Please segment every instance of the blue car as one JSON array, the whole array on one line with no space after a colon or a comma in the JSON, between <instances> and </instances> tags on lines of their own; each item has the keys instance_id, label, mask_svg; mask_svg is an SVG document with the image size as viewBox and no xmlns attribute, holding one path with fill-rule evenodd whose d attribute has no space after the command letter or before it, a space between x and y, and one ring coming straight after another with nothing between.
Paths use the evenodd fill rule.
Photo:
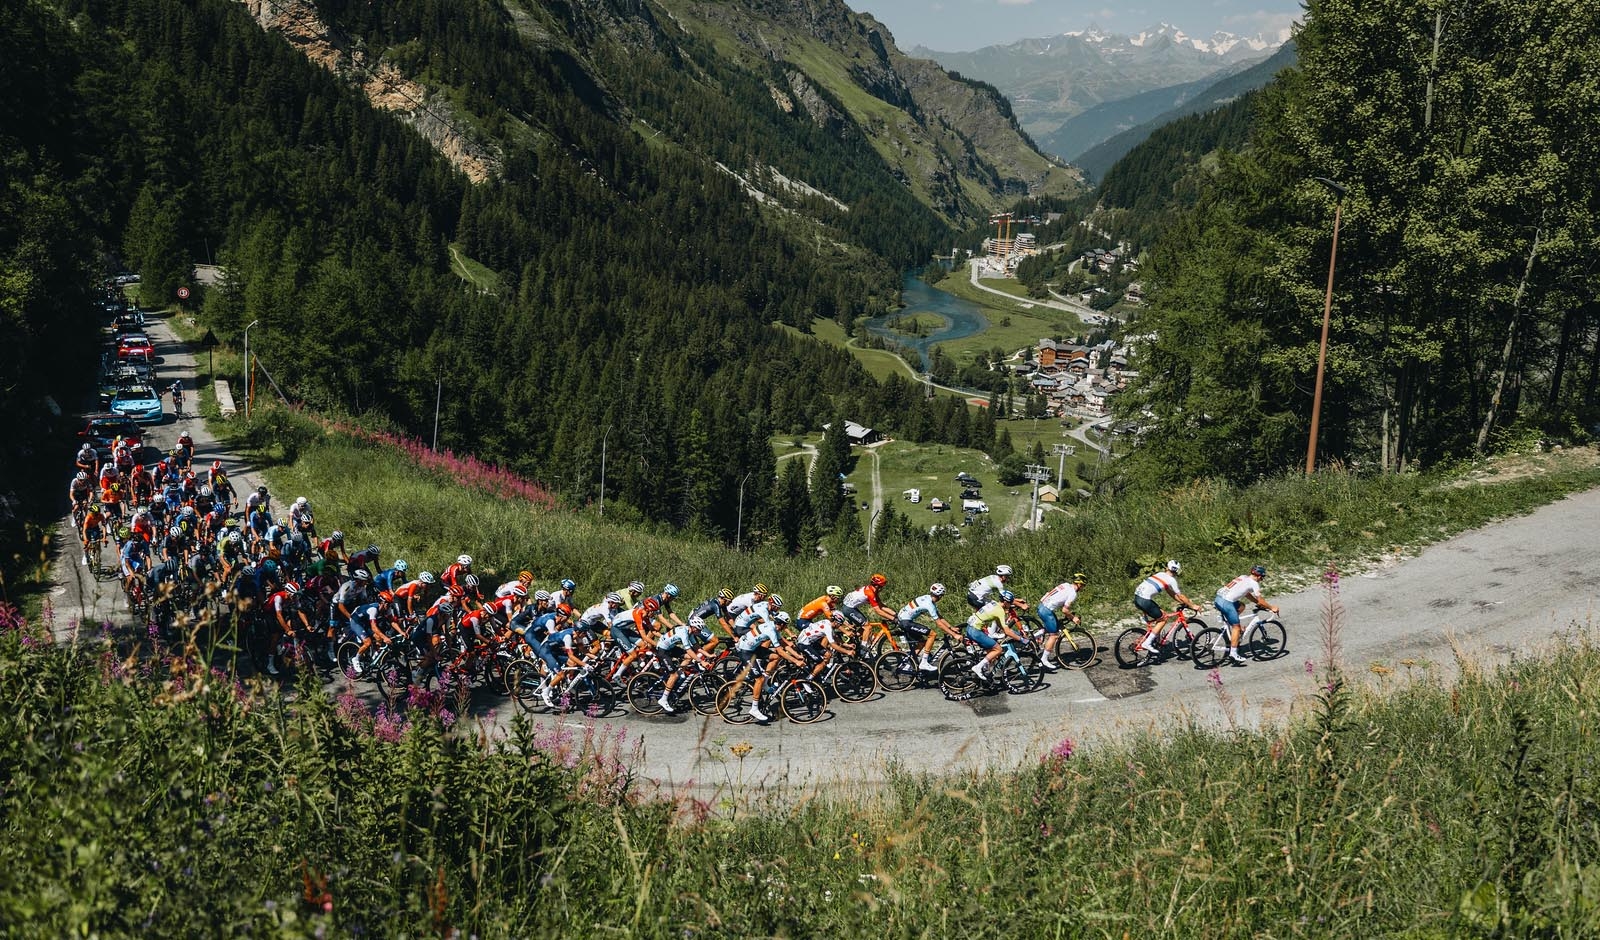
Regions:
<instances>
[{"instance_id":1,"label":"blue car","mask_svg":"<svg viewBox=\"0 0 1600 940\"><path fill-rule=\"evenodd\" d=\"M164 410L162 398L154 389L146 385L136 385L121 388L110 401L109 410L124 415L141 423L161 423L164 419Z\"/></svg>"}]
</instances>

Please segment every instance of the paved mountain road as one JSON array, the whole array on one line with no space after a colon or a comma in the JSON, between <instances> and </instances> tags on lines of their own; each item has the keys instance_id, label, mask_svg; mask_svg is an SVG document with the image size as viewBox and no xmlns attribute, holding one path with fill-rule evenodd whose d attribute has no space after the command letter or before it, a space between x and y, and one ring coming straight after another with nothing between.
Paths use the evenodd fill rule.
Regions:
<instances>
[{"instance_id":1,"label":"paved mountain road","mask_svg":"<svg viewBox=\"0 0 1600 940\"><path fill-rule=\"evenodd\" d=\"M620 714L599 723L626 730L642 747L641 773L668 784L803 784L833 781L876 782L891 762L912 770L946 771L965 767L1030 761L1063 736L1082 742L1108 739L1128 730L1168 727L1182 716L1215 725L1269 721L1282 717L1316 687L1305 663L1322 666L1324 647L1320 625L1325 592L1317 587L1274 598L1290 631L1289 656L1219 672L1232 710L1226 713L1205 674L1177 661L1138 671L1119 670L1108 648L1116 629L1101 637L1102 661L1083 673L1056 673L1048 687L1032 694L947 702L934 690L913 690L859 705L839 705L816 725L732 726L696 717L646 719ZM1600 488L1432 546L1415 558L1343 579L1338 596L1345 610L1339 641L1349 674L1365 677L1376 662L1402 676L1409 670L1453 670L1455 647L1495 660L1530 652L1594 619L1600 600L1600 558L1593 546L1600 528ZM125 615L118 581L95 582L78 563L75 539L64 519L56 549L57 586L51 598L56 636L67 642L78 619L93 623ZM223 458L241 496L258 484L257 474L220 449L199 419L165 423L148 431L154 447L170 448L180 428L187 426L196 439L196 466ZM164 383L182 377L191 402L195 399L193 358L159 319L150 326ZM515 709L509 701L484 693L475 710L502 726ZM585 719L538 715L541 724L571 726L581 734ZM1208 599L1215 585L1186 583L1195 600ZM965 614L964 603L953 596L950 615ZM732 745L750 743L742 758ZM274 494L278 503L299 494Z\"/></svg>"}]
</instances>

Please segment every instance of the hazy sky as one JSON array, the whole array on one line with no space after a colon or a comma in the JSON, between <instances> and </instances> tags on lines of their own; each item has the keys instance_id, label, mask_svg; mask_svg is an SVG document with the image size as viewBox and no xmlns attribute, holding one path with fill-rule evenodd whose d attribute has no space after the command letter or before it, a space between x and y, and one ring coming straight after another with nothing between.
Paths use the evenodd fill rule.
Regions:
<instances>
[{"instance_id":1,"label":"hazy sky","mask_svg":"<svg viewBox=\"0 0 1600 940\"><path fill-rule=\"evenodd\" d=\"M919 44L940 51L967 51L990 45L1084 29L1094 24L1108 31L1129 34L1165 21L1178 27L1188 34L1203 38L1221 30L1247 36L1284 27L1299 17L1303 8L1298 0L1136 0L1128 6L1114 6L1102 0L845 0L855 10L869 13L888 26L902 50Z\"/></svg>"}]
</instances>

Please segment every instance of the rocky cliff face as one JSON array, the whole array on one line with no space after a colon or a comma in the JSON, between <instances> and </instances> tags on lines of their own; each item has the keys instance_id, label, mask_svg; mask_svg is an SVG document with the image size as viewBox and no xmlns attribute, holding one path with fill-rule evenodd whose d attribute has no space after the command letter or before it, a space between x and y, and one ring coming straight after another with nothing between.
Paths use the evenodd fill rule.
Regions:
<instances>
[{"instance_id":1,"label":"rocky cliff face","mask_svg":"<svg viewBox=\"0 0 1600 940\"><path fill-rule=\"evenodd\" d=\"M262 28L279 33L309 59L358 87L375 107L396 113L475 183L485 182L500 171L500 157L493 145L474 139L460 130L466 123L442 96L433 95L428 88L406 77L390 63L370 60L364 53L355 50L323 22L314 7L305 0L271 0L240 0Z\"/></svg>"}]
</instances>

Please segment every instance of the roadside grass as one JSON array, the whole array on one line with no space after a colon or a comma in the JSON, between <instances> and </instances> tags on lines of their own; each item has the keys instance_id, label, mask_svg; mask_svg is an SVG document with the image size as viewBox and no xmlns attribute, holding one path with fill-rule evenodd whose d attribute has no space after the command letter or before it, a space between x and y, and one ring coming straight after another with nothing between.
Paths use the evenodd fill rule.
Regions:
<instances>
[{"instance_id":1,"label":"roadside grass","mask_svg":"<svg viewBox=\"0 0 1600 940\"><path fill-rule=\"evenodd\" d=\"M1472 474L1505 461L1448 473L1364 476L1329 469L1310 478L1295 473L1243 488L1200 480L1178 490L1095 500L1051 515L1045 531L1004 537L976 532L960 544L923 541L875 546L870 566L891 576L890 597L901 598L935 580L964 583L1002 561L1017 568L1016 588L1031 599L1075 570L1090 575L1084 611L1095 618L1124 616L1129 587L1153 565L1171 556L1183 559L1187 581L1201 594L1258 561L1273 567L1276 591L1333 563L1344 567L1402 553L1503 516L1526 512L1567 493L1600 485L1594 450L1574 447L1561 455L1516 456L1522 471L1501 482L1478 482ZM274 492L311 497L323 528L342 527L353 541L379 543L386 558L405 556L414 566L436 570L463 551L472 554L488 573L533 569L541 583L572 576L585 599L633 579L677 582L692 597L764 580L794 598L830 583L859 580L868 565L863 547L836 550L827 558L788 558L769 549L739 553L717 542L642 527L619 505L605 521L586 510L548 509L479 492L446 473L423 470L394 448L334 432L271 405L259 408L255 422L213 422L212 429L264 470ZM960 464L913 451L885 466L885 500L896 501L913 476L934 474L947 484ZM860 455L850 477L870 502L870 464ZM972 470L985 484L985 497L999 492L992 471Z\"/></svg>"},{"instance_id":2,"label":"roadside grass","mask_svg":"<svg viewBox=\"0 0 1600 940\"><path fill-rule=\"evenodd\" d=\"M0 738L7 783L0 791L0 920L19 936L581 936L1073 937L1590 937L1600 932L1600 779L1593 756L1600 751L1600 649L1588 628L1548 656L1488 669L1466 659L1449 686L1419 668L1353 689L1330 661L1306 662L1322 690L1284 727L1211 731L1176 714L1165 736L1137 735L1084 752L1062 739L1035 763L1003 771L916 775L889 768L877 792L648 789L626 769L635 744L610 726L537 729L518 719L503 739L461 725L437 702L374 710L350 694L333 701L310 683L291 697L202 669L192 650L156 648L140 662L113 636L62 649L6 611L0 635ZM1231 718L1240 710L1225 679L1213 676L1214 708Z\"/></svg>"}]
</instances>

